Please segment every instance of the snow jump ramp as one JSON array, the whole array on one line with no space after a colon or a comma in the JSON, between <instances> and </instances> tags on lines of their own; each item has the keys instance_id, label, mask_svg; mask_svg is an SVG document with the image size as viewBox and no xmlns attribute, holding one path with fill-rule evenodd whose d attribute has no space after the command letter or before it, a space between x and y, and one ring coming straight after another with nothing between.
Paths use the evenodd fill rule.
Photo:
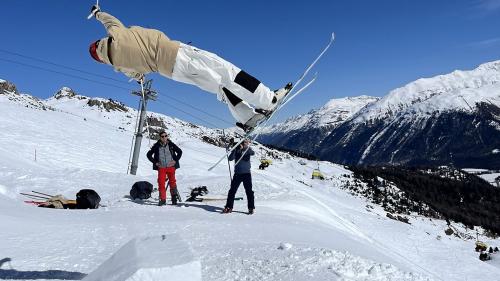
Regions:
<instances>
[{"instance_id":1,"label":"snow jump ramp","mask_svg":"<svg viewBox=\"0 0 500 281\"><path fill-rule=\"evenodd\" d=\"M175 234L158 236L134 238L123 246L107 260L96 269L85 277L82 281L100 281L104 280L109 281L169 281L173 280L192 281L201 281L201 263L195 259L186 242L181 239L179 235Z\"/></svg>"}]
</instances>

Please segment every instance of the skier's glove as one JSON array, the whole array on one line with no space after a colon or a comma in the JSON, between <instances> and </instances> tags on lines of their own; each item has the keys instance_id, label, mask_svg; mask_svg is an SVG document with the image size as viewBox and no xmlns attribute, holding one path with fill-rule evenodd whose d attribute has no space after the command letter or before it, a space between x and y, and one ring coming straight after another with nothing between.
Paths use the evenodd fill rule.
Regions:
<instances>
[{"instance_id":1,"label":"skier's glove","mask_svg":"<svg viewBox=\"0 0 500 281\"><path fill-rule=\"evenodd\" d=\"M99 11L100 13L100 9L98 5L93 5L91 8L91 12L89 16L88 17L89 20L92 16L96 16L96 15Z\"/></svg>"},{"instance_id":2,"label":"skier's glove","mask_svg":"<svg viewBox=\"0 0 500 281\"><path fill-rule=\"evenodd\" d=\"M134 80L138 83L141 84L141 80L143 82L145 82L144 74L135 72L131 72L124 70L118 69L120 68L115 68L115 70L123 73L130 78L129 81L130 82Z\"/></svg>"},{"instance_id":3,"label":"skier's glove","mask_svg":"<svg viewBox=\"0 0 500 281\"><path fill-rule=\"evenodd\" d=\"M128 80L130 81L129 82L133 81L134 80L139 84L143 84L145 81L144 75L142 74L137 73L135 77L131 77L129 74L128 76L132 78Z\"/></svg>"},{"instance_id":4,"label":"skier's glove","mask_svg":"<svg viewBox=\"0 0 500 281\"><path fill-rule=\"evenodd\" d=\"M139 78L136 78L137 83L139 84L143 84L145 80L145 78L144 74L140 74Z\"/></svg>"}]
</instances>

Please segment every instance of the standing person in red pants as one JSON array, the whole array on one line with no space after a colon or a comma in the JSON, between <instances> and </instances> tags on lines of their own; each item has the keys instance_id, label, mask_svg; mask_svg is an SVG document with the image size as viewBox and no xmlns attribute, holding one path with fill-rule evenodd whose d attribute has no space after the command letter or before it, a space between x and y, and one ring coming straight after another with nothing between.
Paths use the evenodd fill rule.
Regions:
<instances>
[{"instance_id":1,"label":"standing person in red pants","mask_svg":"<svg viewBox=\"0 0 500 281\"><path fill-rule=\"evenodd\" d=\"M153 169L158 171L158 187L160 195L158 206L166 205L166 191L165 184L167 177L169 182L172 201L172 205L177 205L176 188L177 188L175 176L175 172L179 167L179 161L182 155L182 150L168 138L168 134L164 131L160 131L160 138L147 153L147 157L153 164Z\"/></svg>"}]
</instances>

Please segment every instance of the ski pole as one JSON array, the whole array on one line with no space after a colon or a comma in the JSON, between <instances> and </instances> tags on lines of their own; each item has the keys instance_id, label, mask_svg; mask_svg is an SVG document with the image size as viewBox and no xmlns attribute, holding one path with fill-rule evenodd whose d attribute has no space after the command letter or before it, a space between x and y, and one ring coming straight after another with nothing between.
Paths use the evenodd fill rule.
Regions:
<instances>
[{"instance_id":1,"label":"ski pole","mask_svg":"<svg viewBox=\"0 0 500 281\"><path fill-rule=\"evenodd\" d=\"M232 182L231 166L230 165L229 156L227 156L228 148L226 145L226 154L228 163L228 167L230 178L230 182ZM225 140L226 138L226 137L224 129L223 128L223 134Z\"/></svg>"},{"instance_id":2,"label":"ski pole","mask_svg":"<svg viewBox=\"0 0 500 281\"><path fill-rule=\"evenodd\" d=\"M39 192L35 191L31 191L34 193L43 195L51 197L53 197L53 195L51 195Z\"/></svg>"},{"instance_id":3,"label":"ski pole","mask_svg":"<svg viewBox=\"0 0 500 281\"><path fill-rule=\"evenodd\" d=\"M87 19L91 19L93 15L91 12L88 17L87 18ZM99 7L99 0L96 1L96 6Z\"/></svg>"},{"instance_id":4,"label":"ski pole","mask_svg":"<svg viewBox=\"0 0 500 281\"><path fill-rule=\"evenodd\" d=\"M50 198L37 195L30 194L24 193L20 193L20 194L28 197L37 198L46 199L50 199Z\"/></svg>"}]
</instances>

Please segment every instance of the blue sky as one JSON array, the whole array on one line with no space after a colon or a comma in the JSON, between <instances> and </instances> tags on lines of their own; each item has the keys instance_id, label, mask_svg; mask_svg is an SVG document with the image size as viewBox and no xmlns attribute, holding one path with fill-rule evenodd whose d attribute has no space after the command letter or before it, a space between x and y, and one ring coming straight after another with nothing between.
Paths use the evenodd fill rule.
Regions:
<instances>
[{"instance_id":1,"label":"blue sky","mask_svg":"<svg viewBox=\"0 0 500 281\"><path fill-rule=\"evenodd\" d=\"M101 9L118 17L125 25L138 25L161 30L172 39L185 42L215 53L250 73L274 90L296 79L327 42L331 32L336 32L336 42L315 69L319 74L317 81L307 91L292 102L276 117L277 121L320 107L332 98L363 95L384 96L391 90L419 78L448 73L456 69L471 69L482 63L500 59L500 0L420 1L399 0L307 1L275 1L263 0L241 1L155 1L151 0L131 1L116 1L100 0ZM137 85L108 66L94 62L88 54L88 44L106 35L100 22L85 19L94 1L75 1L65 0L37 1L2 1L0 57L0 78L14 82L21 91L43 98L50 97L63 86L70 87L80 94L116 99L136 108L139 99L127 89L136 89ZM154 74L154 87L159 93L159 101L150 103L149 109L206 126L229 127L234 122L225 105L217 101L215 95L204 92L193 86L181 84ZM210 115L194 109L185 104L201 109Z\"/></svg>"}]
</instances>

